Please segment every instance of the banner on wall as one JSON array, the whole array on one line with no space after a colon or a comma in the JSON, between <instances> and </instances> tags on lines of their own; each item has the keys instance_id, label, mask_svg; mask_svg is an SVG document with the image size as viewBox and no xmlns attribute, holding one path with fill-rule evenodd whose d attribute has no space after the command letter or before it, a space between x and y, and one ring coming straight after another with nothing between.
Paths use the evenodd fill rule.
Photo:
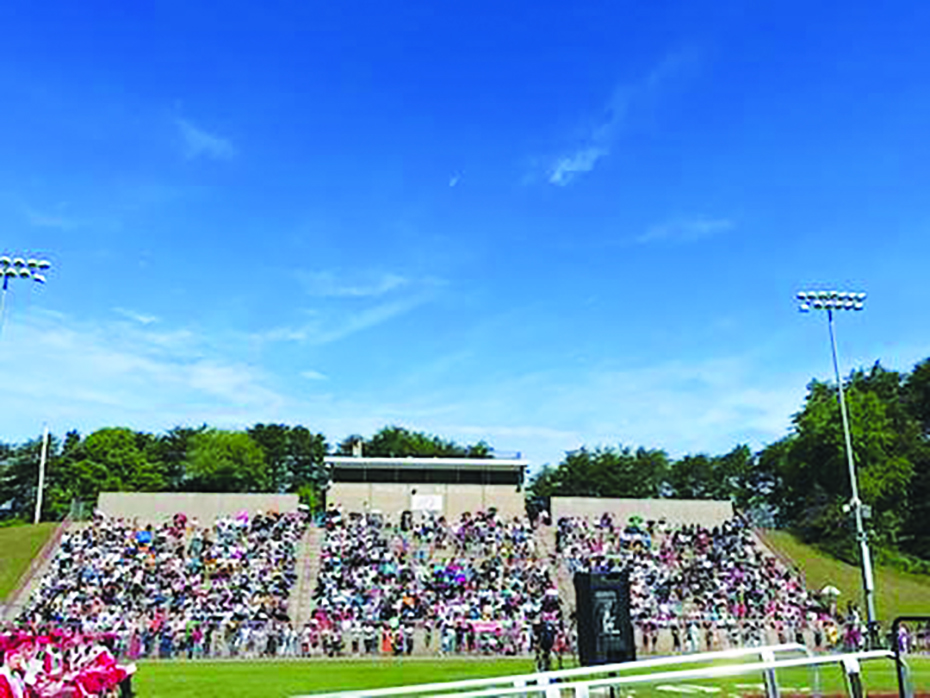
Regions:
<instances>
[{"instance_id":1,"label":"banner on wall","mask_svg":"<svg viewBox=\"0 0 930 698\"><path fill-rule=\"evenodd\" d=\"M442 513L443 509L443 494L411 494L411 511L420 511Z\"/></svg>"}]
</instances>

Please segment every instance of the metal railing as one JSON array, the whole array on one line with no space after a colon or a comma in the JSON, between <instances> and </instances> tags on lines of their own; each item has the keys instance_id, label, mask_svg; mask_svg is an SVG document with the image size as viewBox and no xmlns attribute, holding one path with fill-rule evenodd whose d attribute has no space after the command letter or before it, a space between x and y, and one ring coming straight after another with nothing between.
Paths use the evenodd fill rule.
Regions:
<instances>
[{"instance_id":1,"label":"metal railing","mask_svg":"<svg viewBox=\"0 0 930 698\"><path fill-rule=\"evenodd\" d=\"M853 698L864 698L860 662L877 659L893 659L893 652L886 650L869 651L741 664L733 664L675 671L654 672L623 677L615 677L567 683L471 691L444 692L445 698L485 698L516 695L527 696L537 694L544 698L558 698L563 690L571 691L574 698L588 698L593 690L617 688L658 682L712 679L758 673L771 673L783 669L839 664L846 675L848 694ZM779 698L778 684L771 685L766 683L766 695L770 698Z\"/></svg>"},{"instance_id":2,"label":"metal railing","mask_svg":"<svg viewBox=\"0 0 930 698\"><path fill-rule=\"evenodd\" d=\"M662 657L639 661L591 666L537 673L492 677L451 682L417 684L397 687L353 690L333 693L307 694L292 698L385 698L400 696L428 695L483 696L541 693L547 698L555 698L560 690L582 685L608 683L621 680L618 674L725 660L734 660L756 656L762 660L762 664L738 664L715 668L758 666L771 669L778 654L803 653L807 659L814 658L807 646L797 643L786 643L767 646L739 648L729 650ZM767 694L778 696L773 671L765 673ZM604 679L591 679L602 675L615 675ZM678 676L682 671L662 673ZM641 679L639 676L622 678Z\"/></svg>"}]
</instances>

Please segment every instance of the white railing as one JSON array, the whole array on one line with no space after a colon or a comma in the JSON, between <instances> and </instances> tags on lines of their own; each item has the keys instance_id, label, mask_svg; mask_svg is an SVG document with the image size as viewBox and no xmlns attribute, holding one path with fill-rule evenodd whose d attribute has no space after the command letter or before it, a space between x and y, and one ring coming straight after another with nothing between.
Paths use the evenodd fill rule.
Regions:
<instances>
[{"instance_id":1,"label":"white railing","mask_svg":"<svg viewBox=\"0 0 930 698\"><path fill-rule=\"evenodd\" d=\"M546 672L473 679L451 682L419 684L387 688L353 690L335 693L307 694L293 698L374 698L389 698L395 696L434 695L454 695L458 698L474 695L484 696L517 694L544 693L547 698L553 698L558 695L558 691L586 684L598 683L593 677L646 671L668 667L739 659L756 656L762 660L762 666L770 669L778 654L803 653L808 658L812 657L810 650L801 643L786 643L776 645L740 648L714 652L706 652L655 658L640 661L583 667ZM771 695L770 682L774 684L774 674L766 674L767 693ZM735 664L730 667L758 666L752 664ZM620 677L614 676L600 681L617 681ZM680 671L667 673L678 675Z\"/></svg>"},{"instance_id":2,"label":"white railing","mask_svg":"<svg viewBox=\"0 0 930 698\"><path fill-rule=\"evenodd\" d=\"M444 698L486 698L504 696L530 696L535 694L545 698L558 698L563 691L571 691L574 698L589 698L591 691L659 682L711 679L758 673L771 674L781 669L812 667L834 664L841 665L847 680L848 694L854 698L863 698L864 694L861 682L860 662L878 659L894 659L893 652L886 650L870 651L750 663L741 663L675 671L654 672L623 677L614 677L585 681L554 684L466 691L445 692L426 696L440 695ZM766 683L766 695L772 698L779 698L778 685Z\"/></svg>"}]
</instances>

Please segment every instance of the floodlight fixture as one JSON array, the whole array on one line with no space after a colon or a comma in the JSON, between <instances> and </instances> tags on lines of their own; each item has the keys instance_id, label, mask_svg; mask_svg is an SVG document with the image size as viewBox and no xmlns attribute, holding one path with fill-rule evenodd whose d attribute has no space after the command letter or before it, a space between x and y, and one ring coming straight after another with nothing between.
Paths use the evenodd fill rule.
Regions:
<instances>
[{"instance_id":1,"label":"floodlight fixture","mask_svg":"<svg viewBox=\"0 0 930 698\"><path fill-rule=\"evenodd\" d=\"M7 293L11 280L18 279L30 280L39 284L44 284L47 280L46 275L36 270L45 271L52 266L47 260L31 258L27 261L24 257L13 257L5 254L0 256L0 277L2 277L2 289L0 289L0 330L2 330Z\"/></svg>"},{"instance_id":2,"label":"floodlight fixture","mask_svg":"<svg viewBox=\"0 0 930 698\"><path fill-rule=\"evenodd\" d=\"M8 291L9 280L14 278L31 279L38 283L45 283L47 279L45 275L36 270L46 271L52 266L48 260L31 258L27 260L22 257L12 257L8 255L0 255L0 275L3 279L3 292Z\"/></svg>"}]
</instances>

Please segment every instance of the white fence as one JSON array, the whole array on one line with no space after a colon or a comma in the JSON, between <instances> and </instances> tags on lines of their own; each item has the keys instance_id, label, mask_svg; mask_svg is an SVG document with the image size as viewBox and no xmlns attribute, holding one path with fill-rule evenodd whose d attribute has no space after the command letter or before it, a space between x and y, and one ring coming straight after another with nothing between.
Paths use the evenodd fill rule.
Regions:
<instances>
[{"instance_id":1,"label":"white fence","mask_svg":"<svg viewBox=\"0 0 930 698\"><path fill-rule=\"evenodd\" d=\"M813 656L804 645L787 644L659 658L627 663L578 668L549 672L440 683L421 684L379 689L368 689L300 696L294 698L392 698L396 696L423 696L427 698L489 698L501 696L512 696L522 698L561 698L564 694L576 698L589 698L594 693L612 694L614 689L631 688L638 685L701 680L759 674L763 675L766 698L779 698L780 694L777 678L777 670L806 667L813 669L815 677L811 695L820 695L818 668L838 664L844 673L848 695L854 698L864 698L861 674L861 662L894 659L893 652L882 650ZM712 665L689 669L688 665L707 663ZM800 657L778 658L782 655L801 653ZM756 656L758 661L737 661Z\"/></svg>"}]
</instances>

